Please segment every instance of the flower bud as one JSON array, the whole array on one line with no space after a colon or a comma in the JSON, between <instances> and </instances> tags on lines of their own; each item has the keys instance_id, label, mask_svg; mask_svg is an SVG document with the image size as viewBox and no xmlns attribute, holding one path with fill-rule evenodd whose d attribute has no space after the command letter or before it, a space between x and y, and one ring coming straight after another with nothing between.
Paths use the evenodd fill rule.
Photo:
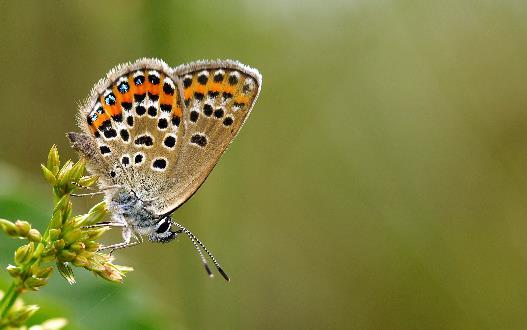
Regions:
<instances>
[{"instance_id":1,"label":"flower bud","mask_svg":"<svg viewBox=\"0 0 527 330\"><path fill-rule=\"evenodd\" d=\"M9 221L4 219L0 219L0 228L10 236L14 237L18 237L18 230L17 226L13 223Z\"/></svg>"},{"instance_id":2,"label":"flower bud","mask_svg":"<svg viewBox=\"0 0 527 330\"><path fill-rule=\"evenodd\" d=\"M59 252L58 256L59 260L64 261L71 261L76 258L76 253L73 252L68 250L63 250Z\"/></svg>"},{"instance_id":3,"label":"flower bud","mask_svg":"<svg viewBox=\"0 0 527 330\"><path fill-rule=\"evenodd\" d=\"M17 267L13 265L8 265L8 267L6 268L11 277L17 277L21 274L22 270L20 267Z\"/></svg>"},{"instance_id":4,"label":"flower bud","mask_svg":"<svg viewBox=\"0 0 527 330\"><path fill-rule=\"evenodd\" d=\"M15 222L15 226L17 227L18 236L21 237L26 237L28 233L31 228L31 225L26 221L18 220Z\"/></svg>"},{"instance_id":5,"label":"flower bud","mask_svg":"<svg viewBox=\"0 0 527 330\"><path fill-rule=\"evenodd\" d=\"M64 249L64 248L66 244L64 240L62 239L58 240L53 243L54 248L59 251Z\"/></svg>"},{"instance_id":6,"label":"flower bud","mask_svg":"<svg viewBox=\"0 0 527 330\"><path fill-rule=\"evenodd\" d=\"M69 172L69 179L68 183L74 182L78 182L82 175L84 175L86 162L84 158L81 158L75 163Z\"/></svg>"},{"instance_id":7,"label":"flower bud","mask_svg":"<svg viewBox=\"0 0 527 330\"><path fill-rule=\"evenodd\" d=\"M88 241L84 243L85 247L85 251L90 252L96 252L98 250L101 245L102 244L92 241Z\"/></svg>"},{"instance_id":8,"label":"flower bud","mask_svg":"<svg viewBox=\"0 0 527 330\"><path fill-rule=\"evenodd\" d=\"M89 265L90 263L87 258L83 257L84 256L77 255L75 259L73 260L73 264L78 267L85 267Z\"/></svg>"},{"instance_id":9,"label":"flower bud","mask_svg":"<svg viewBox=\"0 0 527 330\"><path fill-rule=\"evenodd\" d=\"M57 175L58 184L59 186L63 186L71 182L70 177L70 172L73 166L73 164L69 159L63 166L60 170Z\"/></svg>"},{"instance_id":10,"label":"flower bud","mask_svg":"<svg viewBox=\"0 0 527 330\"><path fill-rule=\"evenodd\" d=\"M40 278L32 277L30 277L24 281L24 284L28 289L37 290L41 287L47 284L47 280Z\"/></svg>"},{"instance_id":11,"label":"flower bud","mask_svg":"<svg viewBox=\"0 0 527 330\"><path fill-rule=\"evenodd\" d=\"M27 235L27 238L31 241L37 243L41 242L42 236L38 230L33 228L34 229L30 229Z\"/></svg>"},{"instance_id":12,"label":"flower bud","mask_svg":"<svg viewBox=\"0 0 527 330\"><path fill-rule=\"evenodd\" d=\"M16 228L18 232L18 236L22 237L26 237L27 235L27 234L31 228L31 226L28 221L17 220L15 223Z\"/></svg>"},{"instance_id":13,"label":"flower bud","mask_svg":"<svg viewBox=\"0 0 527 330\"><path fill-rule=\"evenodd\" d=\"M61 230L59 229L50 229L49 232L49 239L52 241L56 240L60 235L61 234Z\"/></svg>"},{"instance_id":14,"label":"flower bud","mask_svg":"<svg viewBox=\"0 0 527 330\"><path fill-rule=\"evenodd\" d=\"M55 186L57 181L55 175L46 167L42 164L41 163L41 167L42 173L47 182L53 186Z\"/></svg>"},{"instance_id":15,"label":"flower bud","mask_svg":"<svg viewBox=\"0 0 527 330\"><path fill-rule=\"evenodd\" d=\"M54 144L48 154L47 166L46 166L49 171L51 171L54 176L58 175L60 164L59 156L57 148Z\"/></svg>"},{"instance_id":16,"label":"flower bud","mask_svg":"<svg viewBox=\"0 0 527 330\"><path fill-rule=\"evenodd\" d=\"M34 245L32 242L30 243L22 246L18 248L15 252L15 260L16 264L22 264L26 262L31 259L33 251L34 251Z\"/></svg>"},{"instance_id":17,"label":"flower bud","mask_svg":"<svg viewBox=\"0 0 527 330\"><path fill-rule=\"evenodd\" d=\"M53 271L53 267L52 266L48 266L48 267L41 269L34 273L36 277L41 278L48 278L52 272Z\"/></svg>"},{"instance_id":18,"label":"flower bud","mask_svg":"<svg viewBox=\"0 0 527 330\"><path fill-rule=\"evenodd\" d=\"M82 235L82 233L81 229L74 229L64 234L63 238L67 245L75 242L79 240Z\"/></svg>"},{"instance_id":19,"label":"flower bud","mask_svg":"<svg viewBox=\"0 0 527 330\"><path fill-rule=\"evenodd\" d=\"M75 242L69 246L69 250L71 250L76 252L83 251L85 248L85 244L82 242L76 241L78 242Z\"/></svg>"}]
</instances>

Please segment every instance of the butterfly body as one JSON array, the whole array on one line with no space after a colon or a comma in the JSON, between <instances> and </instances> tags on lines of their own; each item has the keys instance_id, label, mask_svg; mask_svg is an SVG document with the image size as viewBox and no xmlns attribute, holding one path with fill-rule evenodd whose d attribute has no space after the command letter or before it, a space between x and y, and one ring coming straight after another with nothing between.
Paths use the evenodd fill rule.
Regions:
<instances>
[{"instance_id":1,"label":"butterfly body","mask_svg":"<svg viewBox=\"0 0 527 330\"><path fill-rule=\"evenodd\" d=\"M192 196L204 181L242 126L252 109L261 88L261 76L258 71L235 61L200 61L172 68L162 61L155 59L141 59L135 62L117 66L95 85L91 93L79 110L78 121L82 133L67 133L72 144L87 160L88 169L99 177L101 187L116 187L105 190L106 198L115 222L123 224L123 237L129 242L131 236L147 235L152 241L164 242L176 237L178 232L169 235L172 222L170 214Z\"/></svg>"}]
</instances>

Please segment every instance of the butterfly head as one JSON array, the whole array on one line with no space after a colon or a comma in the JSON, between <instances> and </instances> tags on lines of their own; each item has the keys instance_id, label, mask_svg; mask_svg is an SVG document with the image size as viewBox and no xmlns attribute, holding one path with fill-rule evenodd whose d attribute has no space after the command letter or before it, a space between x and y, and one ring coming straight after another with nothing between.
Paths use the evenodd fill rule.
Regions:
<instances>
[{"instance_id":1,"label":"butterfly head","mask_svg":"<svg viewBox=\"0 0 527 330\"><path fill-rule=\"evenodd\" d=\"M178 233L171 230L173 222L169 215L162 218L158 221L153 229L154 229L148 238L153 242L166 243L172 241L177 237Z\"/></svg>"}]
</instances>

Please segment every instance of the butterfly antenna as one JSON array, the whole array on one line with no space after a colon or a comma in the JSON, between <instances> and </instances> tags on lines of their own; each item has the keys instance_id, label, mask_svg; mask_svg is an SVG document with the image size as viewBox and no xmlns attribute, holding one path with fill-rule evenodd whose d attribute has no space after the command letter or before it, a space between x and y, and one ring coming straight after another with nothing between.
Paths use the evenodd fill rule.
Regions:
<instances>
[{"instance_id":1,"label":"butterfly antenna","mask_svg":"<svg viewBox=\"0 0 527 330\"><path fill-rule=\"evenodd\" d=\"M181 230L190 238L203 261L206 270L210 277L213 276L201 250L199 247L200 246L202 247L213 262L218 271L223 277L226 281L230 281L229 277L224 271L212 254L199 239L186 228L179 224L174 222L174 224Z\"/></svg>"}]
</instances>

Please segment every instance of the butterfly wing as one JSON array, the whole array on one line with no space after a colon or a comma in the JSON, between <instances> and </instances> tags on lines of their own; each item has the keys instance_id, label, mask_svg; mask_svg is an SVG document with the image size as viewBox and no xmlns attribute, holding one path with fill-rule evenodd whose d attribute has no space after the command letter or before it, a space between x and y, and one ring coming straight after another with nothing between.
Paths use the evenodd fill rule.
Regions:
<instances>
[{"instance_id":1,"label":"butterfly wing","mask_svg":"<svg viewBox=\"0 0 527 330\"><path fill-rule=\"evenodd\" d=\"M170 213L186 201L201 185L238 132L250 113L261 88L261 75L256 70L234 61L200 61L172 69L162 61L154 59L141 59L133 63L127 63L116 67L95 85L90 95L80 108L78 120L82 133L68 133L73 146L87 158L89 171L100 176L100 185L118 185L132 190L152 213L160 215Z\"/></svg>"},{"instance_id":2,"label":"butterfly wing","mask_svg":"<svg viewBox=\"0 0 527 330\"><path fill-rule=\"evenodd\" d=\"M149 207L154 214L163 214L170 213L191 197L204 181L216 164L223 153L237 134L250 113L261 89L262 78L258 71L235 61L200 61L174 68L174 77L177 82L183 104L182 125L183 129L178 137L174 157L170 159L171 164L170 173L165 179L159 189L160 194L154 199Z\"/></svg>"},{"instance_id":3,"label":"butterfly wing","mask_svg":"<svg viewBox=\"0 0 527 330\"><path fill-rule=\"evenodd\" d=\"M158 185L167 175L167 160L174 157L177 137L182 136L184 129L181 125L182 109L177 84L173 77L173 69L160 60L152 59L141 59L133 63L127 63L116 67L95 85L90 95L80 108L78 120L82 133L68 133L74 147L80 151L88 160L88 169L93 173L99 175L101 185L118 185L134 191L139 198L150 199L156 195Z\"/></svg>"}]
</instances>

